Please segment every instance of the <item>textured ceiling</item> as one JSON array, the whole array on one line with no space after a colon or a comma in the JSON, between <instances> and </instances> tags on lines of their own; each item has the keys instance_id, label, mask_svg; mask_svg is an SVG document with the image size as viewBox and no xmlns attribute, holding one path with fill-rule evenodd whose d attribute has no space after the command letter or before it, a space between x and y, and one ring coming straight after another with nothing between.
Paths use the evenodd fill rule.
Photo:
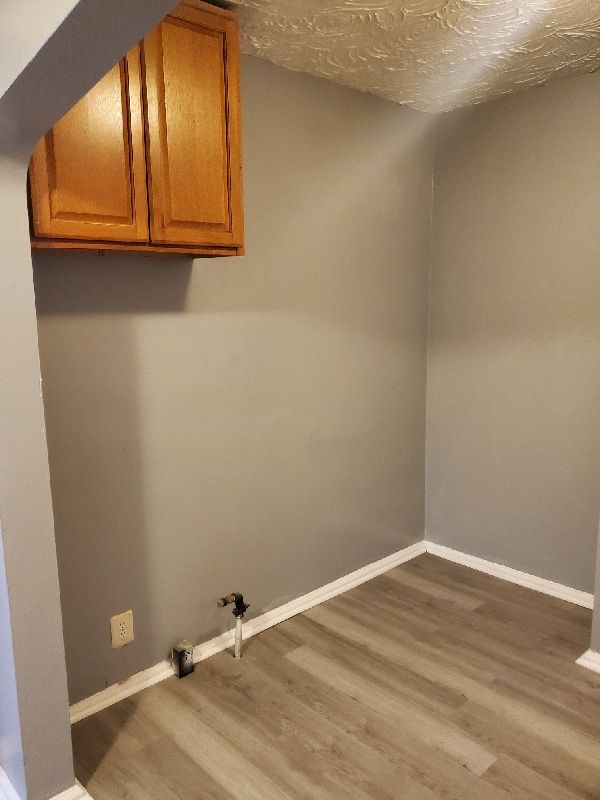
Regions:
<instances>
[{"instance_id":1,"label":"textured ceiling","mask_svg":"<svg viewBox=\"0 0 600 800\"><path fill-rule=\"evenodd\" d=\"M600 68L600 0L233 0L240 8L243 51L287 67L322 77L427 111L442 111L469 105L553 79Z\"/></svg>"}]
</instances>

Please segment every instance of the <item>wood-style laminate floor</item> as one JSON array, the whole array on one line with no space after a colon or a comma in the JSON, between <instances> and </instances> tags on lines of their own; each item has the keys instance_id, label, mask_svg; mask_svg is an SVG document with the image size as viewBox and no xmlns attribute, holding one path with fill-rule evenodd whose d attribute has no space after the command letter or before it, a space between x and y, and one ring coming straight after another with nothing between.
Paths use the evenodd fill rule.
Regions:
<instances>
[{"instance_id":1,"label":"wood-style laminate floor","mask_svg":"<svg viewBox=\"0 0 600 800\"><path fill-rule=\"evenodd\" d=\"M600 677L573 663L589 645L591 612L427 555L421 557L247 641L240 663L225 652L198 664L194 675L179 681L174 677L73 726L77 776L96 800L415 800L600 800Z\"/></svg>"}]
</instances>

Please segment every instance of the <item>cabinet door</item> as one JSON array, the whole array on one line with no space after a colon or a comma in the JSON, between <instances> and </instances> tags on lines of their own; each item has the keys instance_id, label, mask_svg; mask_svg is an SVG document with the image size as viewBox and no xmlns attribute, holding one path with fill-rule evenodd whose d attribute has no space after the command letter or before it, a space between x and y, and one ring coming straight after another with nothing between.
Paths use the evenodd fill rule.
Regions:
<instances>
[{"instance_id":1,"label":"cabinet door","mask_svg":"<svg viewBox=\"0 0 600 800\"><path fill-rule=\"evenodd\" d=\"M73 107L36 146L30 167L30 184L34 233L36 237L143 242L148 241L148 214L141 85L140 48L136 47L129 55L107 73L92 90Z\"/></svg>"},{"instance_id":2,"label":"cabinet door","mask_svg":"<svg viewBox=\"0 0 600 800\"><path fill-rule=\"evenodd\" d=\"M237 24L234 16L218 9L208 12L184 3L147 36L143 43L146 89L151 242L156 243L239 246L243 244L241 192L241 168L239 102L239 50Z\"/></svg>"}]
</instances>

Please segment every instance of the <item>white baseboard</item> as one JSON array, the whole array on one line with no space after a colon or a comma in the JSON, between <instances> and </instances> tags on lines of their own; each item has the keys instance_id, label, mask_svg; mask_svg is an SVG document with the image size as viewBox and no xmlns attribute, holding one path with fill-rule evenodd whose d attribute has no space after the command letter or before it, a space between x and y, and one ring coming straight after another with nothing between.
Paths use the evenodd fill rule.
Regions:
<instances>
[{"instance_id":1,"label":"white baseboard","mask_svg":"<svg viewBox=\"0 0 600 800\"><path fill-rule=\"evenodd\" d=\"M426 552L444 559L537 591L572 603L589 609L593 608L594 594L585 592L496 563L467 554L426 540L424 544Z\"/></svg>"},{"instance_id":2,"label":"white baseboard","mask_svg":"<svg viewBox=\"0 0 600 800\"><path fill-rule=\"evenodd\" d=\"M16 791L4 769L0 765L0 800L22 800Z\"/></svg>"},{"instance_id":3,"label":"white baseboard","mask_svg":"<svg viewBox=\"0 0 600 800\"><path fill-rule=\"evenodd\" d=\"M424 542L419 542L346 575L309 593L244 623L244 638L248 638L340 594L345 592L397 566L425 553ZM234 644L234 631L232 630L208 642L194 648L194 661L200 661Z\"/></svg>"},{"instance_id":4,"label":"white baseboard","mask_svg":"<svg viewBox=\"0 0 600 800\"><path fill-rule=\"evenodd\" d=\"M244 639L250 637L369 580L426 552L425 542L418 542L357 570L311 592L263 614L244 623ZM117 702L165 679L174 673L170 661L164 661L71 706L70 711L71 723L75 723L112 705ZM197 663L234 645L234 630L229 630L224 633L194 647L194 660ZM61 800L71 800L71 797L61 797ZM80 800L77 796L72 800Z\"/></svg>"},{"instance_id":5,"label":"white baseboard","mask_svg":"<svg viewBox=\"0 0 600 800\"><path fill-rule=\"evenodd\" d=\"M113 685L81 701L74 704L70 707L70 719L72 724L96 713L107 707L165 679L174 673L169 661L164 661L136 674L121 682Z\"/></svg>"},{"instance_id":6,"label":"white baseboard","mask_svg":"<svg viewBox=\"0 0 600 800\"><path fill-rule=\"evenodd\" d=\"M419 542L342 577L309 593L244 623L244 638L248 638L371 579L426 552L490 575L567 601L588 608L593 608L593 595L582 591L535 576L428 541ZM164 661L71 706L70 711L71 723L75 723L112 705L117 702L161 681L174 673L170 661ZM194 650L194 662L199 662L234 645L234 630L228 630L222 634L196 646ZM71 800L71 796L61 797L60 800ZM0 800L4 800L1 793L2 784L0 780ZM75 794L72 800L80 800Z\"/></svg>"},{"instance_id":7,"label":"white baseboard","mask_svg":"<svg viewBox=\"0 0 600 800\"><path fill-rule=\"evenodd\" d=\"M50 800L93 800L92 796L87 791L81 784L77 783L74 786L55 796Z\"/></svg>"},{"instance_id":8,"label":"white baseboard","mask_svg":"<svg viewBox=\"0 0 600 800\"><path fill-rule=\"evenodd\" d=\"M600 652L589 649L576 661L577 664L600 674Z\"/></svg>"},{"instance_id":9,"label":"white baseboard","mask_svg":"<svg viewBox=\"0 0 600 800\"><path fill-rule=\"evenodd\" d=\"M77 783L77 784L59 794L54 796L51 800L94 800L91 796L81 784Z\"/></svg>"},{"instance_id":10,"label":"white baseboard","mask_svg":"<svg viewBox=\"0 0 600 800\"><path fill-rule=\"evenodd\" d=\"M94 800L80 783L76 783L75 785L57 795L53 796L50 800ZM23 800L16 791L2 767L0 767L0 800Z\"/></svg>"}]
</instances>

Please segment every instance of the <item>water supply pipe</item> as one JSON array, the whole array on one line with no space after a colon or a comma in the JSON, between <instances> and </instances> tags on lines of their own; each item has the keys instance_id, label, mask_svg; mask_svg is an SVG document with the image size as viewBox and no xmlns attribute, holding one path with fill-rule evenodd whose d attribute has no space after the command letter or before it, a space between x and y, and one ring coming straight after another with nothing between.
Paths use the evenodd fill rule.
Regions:
<instances>
[{"instance_id":1,"label":"water supply pipe","mask_svg":"<svg viewBox=\"0 0 600 800\"><path fill-rule=\"evenodd\" d=\"M242 633L242 616L236 617L235 630L234 657L235 659L239 660L241 657Z\"/></svg>"},{"instance_id":2,"label":"water supply pipe","mask_svg":"<svg viewBox=\"0 0 600 800\"><path fill-rule=\"evenodd\" d=\"M217 600L217 607L225 607L228 605L235 604L232 612L236 620L235 631L235 636L234 655L235 659L241 659L242 629L243 617L249 605L244 602L242 593L234 592Z\"/></svg>"}]
</instances>

